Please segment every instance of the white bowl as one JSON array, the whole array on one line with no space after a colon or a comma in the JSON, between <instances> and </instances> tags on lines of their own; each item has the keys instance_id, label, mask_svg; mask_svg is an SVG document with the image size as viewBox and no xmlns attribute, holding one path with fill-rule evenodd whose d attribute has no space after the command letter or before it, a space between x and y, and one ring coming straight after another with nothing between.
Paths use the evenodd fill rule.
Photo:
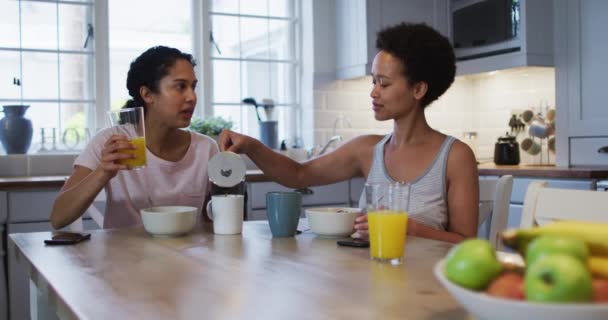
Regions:
<instances>
[{"instance_id":1,"label":"white bowl","mask_svg":"<svg viewBox=\"0 0 608 320\"><path fill-rule=\"evenodd\" d=\"M146 231L154 236L167 237L183 235L191 231L195 227L198 209L196 207L184 206L159 206L140 210L144 227Z\"/></svg>"},{"instance_id":2,"label":"white bowl","mask_svg":"<svg viewBox=\"0 0 608 320\"><path fill-rule=\"evenodd\" d=\"M318 235L328 237L342 237L347 236L354 232L353 228L354 226L355 218L361 213L361 209L357 208L335 207L323 207L319 208L311 208L304 210L308 219L308 223L311 230Z\"/></svg>"},{"instance_id":3,"label":"white bowl","mask_svg":"<svg viewBox=\"0 0 608 320\"><path fill-rule=\"evenodd\" d=\"M465 309L479 319L505 320L520 319L551 320L564 320L568 319L587 320L603 320L608 319L608 304L578 303L559 304L541 303L505 299L491 296L482 292L478 292L467 289L451 282L445 275L445 258L435 264L434 269L435 276L457 301L462 304ZM502 261L517 262L521 262L519 255L507 253L498 252L498 258Z\"/></svg>"}]
</instances>

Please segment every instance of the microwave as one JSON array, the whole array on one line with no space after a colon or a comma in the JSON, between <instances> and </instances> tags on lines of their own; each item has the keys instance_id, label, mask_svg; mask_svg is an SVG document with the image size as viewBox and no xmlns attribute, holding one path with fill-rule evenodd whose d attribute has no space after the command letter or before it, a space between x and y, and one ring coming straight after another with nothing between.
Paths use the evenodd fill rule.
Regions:
<instances>
[{"instance_id":1,"label":"microwave","mask_svg":"<svg viewBox=\"0 0 608 320\"><path fill-rule=\"evenodd\" d=\"M519 37L520 29L520 0L451 0L451 21L452 39L457 61L462 61L521 51L521 42Z\"/></svg>"}]
</instances>

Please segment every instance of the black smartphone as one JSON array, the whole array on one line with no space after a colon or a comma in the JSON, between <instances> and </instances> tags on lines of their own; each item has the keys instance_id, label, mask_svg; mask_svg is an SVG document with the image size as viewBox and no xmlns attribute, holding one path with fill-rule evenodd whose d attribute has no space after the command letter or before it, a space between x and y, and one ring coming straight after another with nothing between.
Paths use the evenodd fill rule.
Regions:
<instances>
[{"instance_id":1,"label":"black smartphone","mask_svg":"<svg viewBox=\"0 0 608 320\"><path fill-rule=\"evenodd\" d=\"M78 243L82 241L90 239L91 235L90 233L65 232L55 232L51 239L44 240L44 243L48 245L69 245Z\"/></svg>"},{"instance_id":2,"label":"black smartphone","mask_svg":"<svg viewBox=\"0 0 608 320\"><path fill-rule=\"evenodd\" d=\"M360 248L368 248L369 246L369 241L356 238L355 239L349 240L340 240L336 243L340 246L344 246Z\"/></svg>"}]
</instances>

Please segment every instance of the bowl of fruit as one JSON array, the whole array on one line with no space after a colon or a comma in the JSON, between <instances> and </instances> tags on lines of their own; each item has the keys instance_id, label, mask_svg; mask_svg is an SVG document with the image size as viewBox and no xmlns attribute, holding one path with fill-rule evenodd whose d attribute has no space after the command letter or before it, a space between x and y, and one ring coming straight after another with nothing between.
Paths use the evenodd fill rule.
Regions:
<instances>
[{"instance_id":1,"label":"bowl of fruit","mask_svg":"<svg viewBox=\"0 0 608 320\"><path fill-rule=\"evenodd\" d=\"M506 230L502 235L503 243L513 249L514 253L496 252L488 241L480 239L465 240L451 249L447 256L436 263L434 273L438 280L465 309L479 319L539 319L566 319L593 320L608 319L608 224L590 223L570 221L559 221L540 227L528 229Z\"/></svg>"}]
</instances>

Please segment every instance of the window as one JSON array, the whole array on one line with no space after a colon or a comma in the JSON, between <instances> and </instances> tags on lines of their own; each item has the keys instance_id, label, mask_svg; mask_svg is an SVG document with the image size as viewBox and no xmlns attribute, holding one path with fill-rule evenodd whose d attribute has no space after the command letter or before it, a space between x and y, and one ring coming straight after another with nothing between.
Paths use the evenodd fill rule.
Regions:
<instances>
[{"instance_id":1,"label":"window","mask_svg":"<svg viewBox=\"0 0 608 320\"><path fill-rule=\"evenodd\" d=\"M59 152L72 149L80 149L85 142L87 117L95 109L94 89L94 54L92 37L93 1L50 1L2 0L0 4L0 105L19 104L31 105L26 114L33 124L33 137L29 153L42 152Z\"/></svg>"},{"instance_id":2,"label":"window","mask_svg":"<svg viewBox=\"0 0 608 320\"><path fill-rule=\"evenodd\" d=\"M279 139L292 139L296 134L296 125L299 112L298 76L300 67L296 50L297 36L297 0L212 0L209 14L211 21L211 37L212 43L210 47L211 85L210 103L214 114L232 119L235 123L236 130L255 137L259 137L259 125L254 108L241 102L245 97L253 97L259 104L264 99L273 99L275 107L272 120L279 120ZM260 108L260 117L266 121L266 113Z\"/></svg>"},{"instance_id":3,"label":"window","mask_svg":"<svg viewBox=\"0 0 608 320\"><path fill-rule=\"evenodd\" d=\"M162 45L174 47L184 52L191 53L193 40L192 31L192 0L109 0L109 35L110 73L110 101L111 109L119 109L130 97L126 88L126 77L131 61L152 46Z\"/></svg>"},{"instance_id":4,"label":"window","mask_svg":"<svg viewBox=\"0 0 608 320\"><path fill-rule=\"evenodd\" d=\"M161 45L171 46L194 55L198 63L197 74L199 79L197 115L218 115L235 121L235 130L259 138L259 126L254 108L241 102L243 98L252 97L261 103L263 99L273 99L275 107L273 119L279 121L279 139L295 138L300 111L299 98L298 16L299 0L23 0L0 0L0 104L30 104L26 117L32 120L34 131L33 141L28 153L51 152L78 152L99 129L107 126L106 111L120 108L129 97L126 87L126 76L131 61L150 46ZM261 118L265 119L265 112L260 108Z\"/></svg>"}]
</instances>

